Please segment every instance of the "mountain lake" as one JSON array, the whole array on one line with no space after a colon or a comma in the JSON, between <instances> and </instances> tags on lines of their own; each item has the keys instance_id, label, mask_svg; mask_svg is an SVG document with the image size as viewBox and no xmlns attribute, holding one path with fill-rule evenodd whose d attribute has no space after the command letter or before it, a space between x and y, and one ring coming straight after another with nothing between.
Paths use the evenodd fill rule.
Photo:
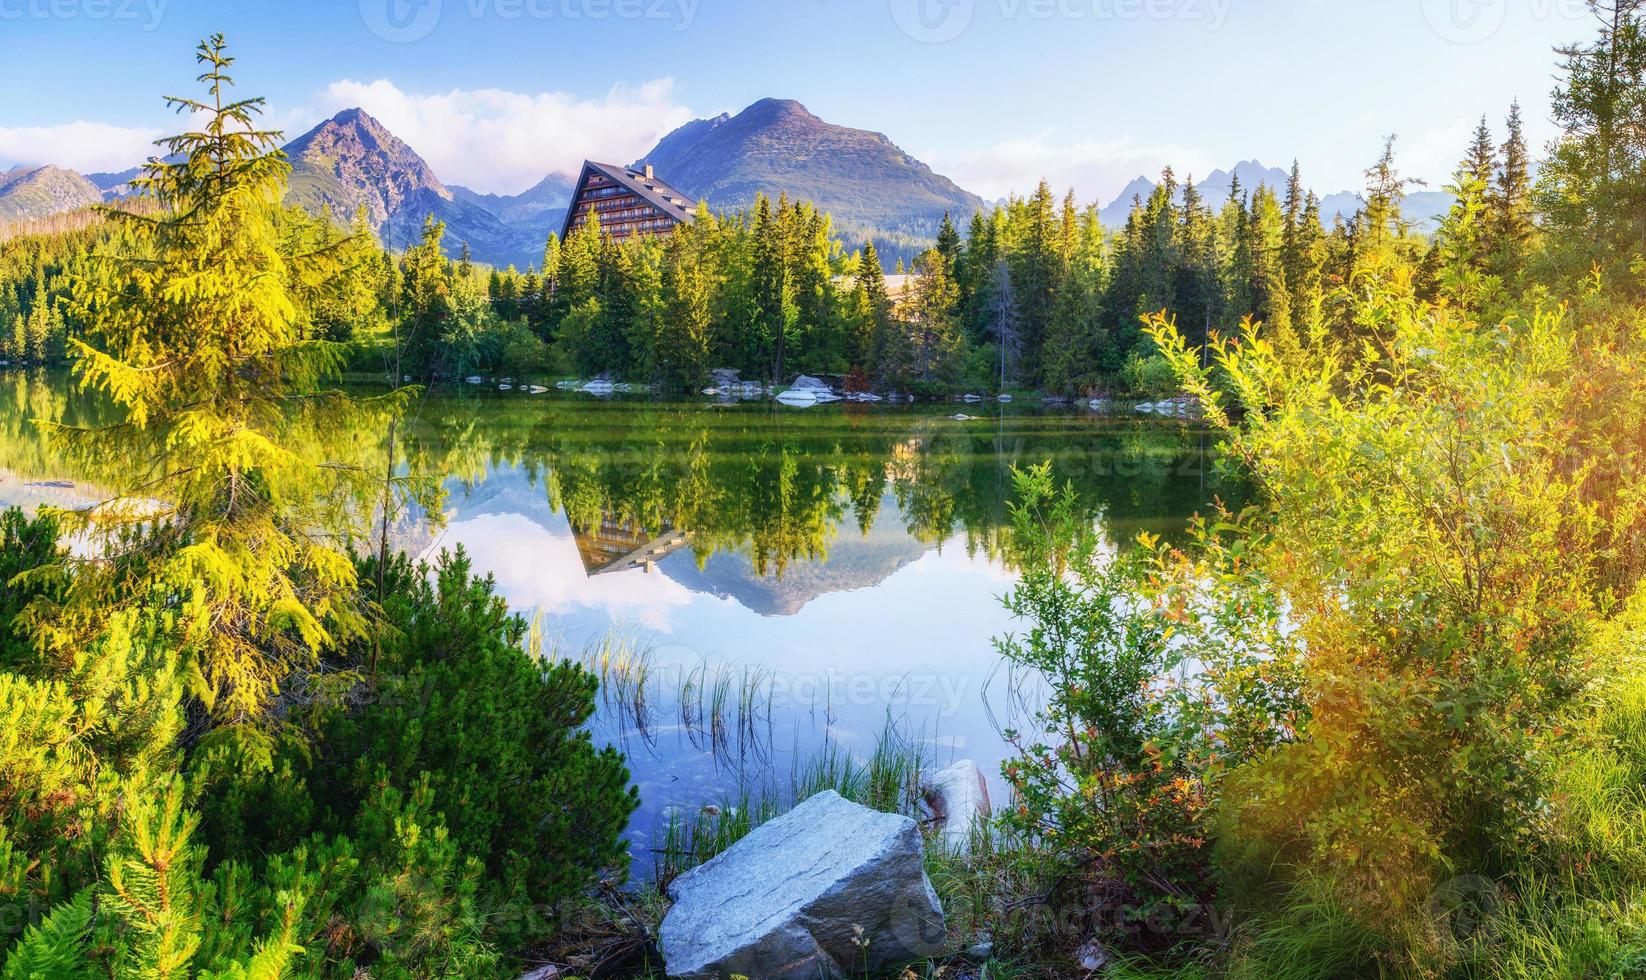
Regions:
<instances>
[{"instance_id":1,"label":"mountain lake","mask_svg":"<svg viewBox=\"0 0 1646 980\"><path fill-rule=\"evenodd\" d=\"M1002 555L1014 468L1050 460L1059 480L1073 483L1089 520L1112 548L1145 532L1176 541L1211 500L1238 505L1244 491L1216 466L1217 437L1200 422L1013 404L829 405L797 410L769 403L665 402L460 386L436 388L417 402L400 438L401 454L441 477L443 521L416 512L395 524L395 545L423 556L461 546L532 628L547 655L583 661L604 678L593 737L623 749L643 802L629 829L637 873L649 873L658 833L671 816L788 792L806 767L868 762L884 738L917 748L927 766L971 758L989 775L998 801L1000 764L1011 751L1001 731L1021 722L1036 700L1034 679L1015 674L996 652L993 639L1021 628L1001 606L1014 575ZM97 475L73 469L47 445L33 419L87 425L108 419L102 400L75 390L66 373L0 371L0 506L78 506L101 498Z\"/></svg>"}]
</instances>

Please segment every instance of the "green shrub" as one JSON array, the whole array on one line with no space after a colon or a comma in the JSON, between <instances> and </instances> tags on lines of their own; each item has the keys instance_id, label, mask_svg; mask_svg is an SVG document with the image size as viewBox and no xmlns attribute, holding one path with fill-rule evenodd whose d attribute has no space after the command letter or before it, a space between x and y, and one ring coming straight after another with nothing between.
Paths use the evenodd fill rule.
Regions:
<instances>
[{"instance_id":1,"label":"green shrub","mask_svg":"<svg viewBox=\"0 0 1646 980\"><path fill-rule=\"evenodd\" d=\"M16 507L0 512L0 669L13 669L31 659L30 645L17 616L36 599L55 597L60 590L35 576L17 577L55 562L58 552L58 524L48 516L29 519Z\"/></svg>"},{"instance_id":2,"label":"green shrub","mask_svg":"<svg viewBox=\"0 0 1646 980\"><path fill-rule=\"evenodd\" d=\"M1011 557L1022 577L1003 600L1008 610L1029 625L1026 634L996 640L1003 657L1040 673L1048 683L1047 700L1031 733L1006 732L1019 754L1002 768L1015 797L1003 820L1009 833L1026 844L1020 855L1044 880L1056 883L1057 906L1069 907L1107 942L1128 950L1159 951L1201 930L1215 892L1206 844L1209 800L1197 757L1169 710L1161 684L1179 662L1168 638L1168 621L1139 598L1145 566L1140 555L1107 561L1069 488L1055 489L1047 465L1014 474L1018 500L1012 507Z\"/></svg>"},{"instance_id":3,"label":"green shrub","mask_svg":"<svg viewBox=\"0 0 1646 980\"><path fill-rule=\"evenodd\" d=\"M1129 356L1122 369L1121 383L1127 393L1138 397L1155 399L1172 397L1181 391L1179 379L1171 363L1159 355L1144 355L1134 352Z\"/></svg>"},{"instance_id":4,"label":"green shrub","mask_svg":"<svg viewBox=\"0 0 1646 980\"><path fill-rule=\"evenodd\" d=\"M638 802L620 753L596 748L584 726L594 709L597 680L575 664L541 662L525 649L527 624L509 611L490 579L477 578L462 550L430 567L396 556L383 568L381 600L375 594L379 569L374 558L362 564L360 579L383 613L380 641L349 650L341 663L359 666L364 681L341 699L323 697L300 719L312 735L276 744L255 772L214 789L208 816L215 853L240 854L257 847L287 849L312 833L352 837L357 815L376 794L428 795L427 807L448 833L456 855L478 861L483 873L477 900L487 911L487 935L502 948L514 949L550 935L564 903L578 901L603 877L621 880L629 863L622 832Z\"/></svg>"},{"instance_id":5,"label":"green shrub","mask_svg":"<svg viewBox=\"0 0 1646 980\"><path fill-rule=\"evenodd\" d=\"M1237 340L1213 341L1211 372L1170 328L1157 321L1155 335L1270 500L1262 535L1249 540L1247 564L1272 581L1307 657L1300 666L1307 722L1300 735L1223 780L1220 847L1235 863L1328 892L1333 905L1382 938L1390 970L1420 973L1464 965L1463 952L1432 926L1433 906L1458 879L1501 880L1541 850L1559 753L1587 708L1585 695L1605 665L1593 642L1600 612L1595 545L1614 534L1638 535L1635 508L1608 511L1588 501L1590 468L1571 463L1585 451L1558 420L1575 392L1576 334L1565 310L1539 312L1488 328L1392 289L1369 291L1355 302L1368 339L1281 352L1252 326ZM1214 373L1235 393L1238 421L1227 412Z\"/></svg>"}]
</instances>

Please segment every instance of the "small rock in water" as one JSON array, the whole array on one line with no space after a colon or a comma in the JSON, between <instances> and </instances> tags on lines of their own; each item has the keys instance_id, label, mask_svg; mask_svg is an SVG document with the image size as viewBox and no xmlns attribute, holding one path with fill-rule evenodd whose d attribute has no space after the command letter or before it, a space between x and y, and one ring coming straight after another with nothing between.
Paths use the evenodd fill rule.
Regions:
<instances>
[{"instance_id":1,"label":"small rock in water","mask_svg":"<svg viewBox=\"0 0 1646 980\"><path fill-rule=\"evenodd\" d=\"M859 976L942 951L946 936L942 910L924 869L919 827L908 817L876 812L827 791L759 827L716 858L674 880L668 891L673 903L659 930L659 942L670 978L720 978L738 975L765 980L813 980Z\"/></svg>"},{"instance_id":2,"label":"small rock in water","mask_svg":"<svg viewBox=\"0 0 1646 980\"><path fill-rule=\"evenodd\" d=\"M965 760L925 776L921 787L925 802L939 829L939 840L951 854L969 854L974 829L987 822L992 815L992 806L986 780L980 768L972 760Z\"/></svg>"}]
</instances>

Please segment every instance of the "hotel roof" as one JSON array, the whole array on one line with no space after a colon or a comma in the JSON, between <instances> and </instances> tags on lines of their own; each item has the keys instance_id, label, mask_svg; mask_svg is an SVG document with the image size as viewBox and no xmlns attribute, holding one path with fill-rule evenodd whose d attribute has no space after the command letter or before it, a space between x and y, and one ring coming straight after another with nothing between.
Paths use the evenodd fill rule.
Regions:
<instances>
[{"instance_id":1,"label":"hotel roof","mask_svg":"<svg viewBox=\"0 0 1646 980\"><path fill-rule=\"evenodd\" d=\"M678 191L647 171L591 161L586 161L574 189L574 193L562 230L562 239L569 235L578 199L591 173L598 173L629 190L664 214L682 223L692 223L695 218L696 201Z\"/></svg>"}]
</instances>

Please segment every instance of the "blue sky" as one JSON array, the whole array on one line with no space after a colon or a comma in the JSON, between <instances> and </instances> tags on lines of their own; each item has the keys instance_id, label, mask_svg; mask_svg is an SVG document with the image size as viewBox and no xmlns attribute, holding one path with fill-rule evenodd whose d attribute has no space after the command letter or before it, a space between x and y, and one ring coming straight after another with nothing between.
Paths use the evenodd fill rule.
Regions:
<instances>
[{"instance_id":1,"label":"blue sky","mask_svg":"<svg viewBox=\"0 0 1646 980\"><path fill-rule=\"evenodd\" d=\"M1040 175L1106 203L1129 178L1169 163L1196 174L1252 157L1280 167L1299 157L1309 182L1324 193L1356 186L1385 133L1399 133L1407 172L1442 183L1482 112L1499 121L1511 98L1521 99L1536 142L1553 135L1547 117L1556 46L1593 33L1581 0L327 0L0 0L0 162L55 162L89 171L136 163L147 140L175 125L158 97L192 88L191 46L204 33L224 31L238 57L241 92L268 97L272 121L294 136L338 109L359 103L413 145L447 182L512 193L587 156L631 161L674 125L772 96L798 99L829 121L884 132L905 149L989 198L1029 188Z\"/></svg>"}]
</instances>

